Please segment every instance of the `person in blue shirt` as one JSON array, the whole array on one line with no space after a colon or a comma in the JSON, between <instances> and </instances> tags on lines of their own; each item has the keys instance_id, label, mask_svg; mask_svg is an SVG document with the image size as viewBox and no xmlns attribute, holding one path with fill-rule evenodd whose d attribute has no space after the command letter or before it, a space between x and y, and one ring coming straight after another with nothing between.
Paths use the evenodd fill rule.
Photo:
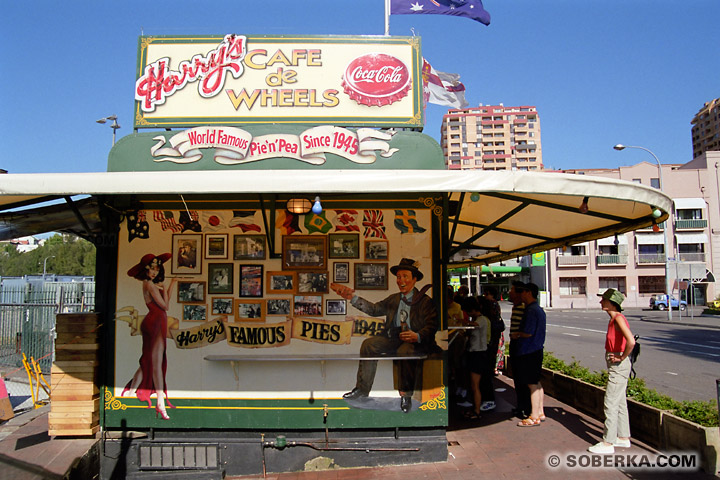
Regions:
<instances>
[{"instance_id":1,"label":"person in blue shirt","mask_svg":"<svg viewBox=\"0 0 720 480\"><path fill-rule=\"evenodd\" d=\"M423 274L419 271L417 262L404 257L399 264L389 269L395 275L399 291L376 303L371 302L356 295L353 289L346 286L333 283L331 286L336 293L347 300L351 300L352 306L371 316L385 315L385 333L367 338L362 343L360 353L361 357L374 357L382 355L405 355L426 354L431 352L436 348L435 336L438 326L438 317L434 302L429 296L415 288L416 282L422 280ZM401 410L406 413L410 411L411 407L418 367L418 360L398 360L400 404ZM373 384L377 366L377 360L361 360L358 367L356 387L342 396L346 399L353 400L368 396Z\"/></svg>"},{"instance_id":2,"label":"person in blue shirt","mask_svg":"<svg viewBox=\"0 0 720 480\"><path fill-rule=\"evenodd\" d=\"M546 316L544 311L539 305L537 301L539 289L535 283L527 283L522 293L522 300L525 305L525 309L519 332L514 333L513 341L517 341L517 363L516 382L527 385L530 390L531 410L530 416L517 423L520 427L537 426L545 419L543 404L544 400L544 392L540 381L542 369L543 352L546 330Z\"/></svg>"}]
</instances>

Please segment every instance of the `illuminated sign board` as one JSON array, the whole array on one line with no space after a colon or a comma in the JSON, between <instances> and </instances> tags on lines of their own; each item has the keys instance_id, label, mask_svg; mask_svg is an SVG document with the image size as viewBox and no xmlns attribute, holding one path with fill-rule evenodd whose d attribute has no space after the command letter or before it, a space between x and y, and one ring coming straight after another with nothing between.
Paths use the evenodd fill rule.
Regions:
<instances>
[{"instance_id":1,"label":"illuminated sign board","mask_svg":"<svg viewBox=\"0 0 720 480\"><path fill-rule=\"evenodd\" d=\"M401 127L423 127L420 37L312 36L260 36L227 34L223 36L140 36L137 75L135 86L135 128L177 127L185 128L202 125L241 125L267 123L329 124L350 126Z\"/></svg>"}]
</instances>

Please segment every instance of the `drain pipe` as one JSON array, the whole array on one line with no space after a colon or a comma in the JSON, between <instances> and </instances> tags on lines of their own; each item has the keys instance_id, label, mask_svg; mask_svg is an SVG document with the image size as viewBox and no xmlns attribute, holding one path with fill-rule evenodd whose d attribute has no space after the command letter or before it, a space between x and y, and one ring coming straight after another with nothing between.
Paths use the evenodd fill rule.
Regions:
<instances>
[{"instance_id":1,"label":"drain pipe","mask_svg":"<svg viewBox=\"0 0 720 480\"><path fill-rule=\"evenodd\" d=\"M277 435L274 441L265 441L265 434L261 432L261 448L262 456L263 478L266 478L266 471L265 448L274 448L280 450L290 447L296 447L301 446L311 448L318 451L360 451L368 453L371 452L416 452L420 450L419 448L393 448L389 447L385 448L369 447L329 447L329 433L327 425L327 419L329 412L327 404L323 404L323 421L326 425L325 430L325 446L319 446L313 443L307 442L295 442L297 441L288 442L284 435Z\"/></svg>"}]
</instances>

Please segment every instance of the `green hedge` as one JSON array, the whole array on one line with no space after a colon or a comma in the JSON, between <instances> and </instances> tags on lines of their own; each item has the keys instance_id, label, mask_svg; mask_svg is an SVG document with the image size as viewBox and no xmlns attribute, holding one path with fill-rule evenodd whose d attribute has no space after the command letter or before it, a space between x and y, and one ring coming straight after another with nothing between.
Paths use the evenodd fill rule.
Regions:
<instances>
[{"instance_id":1,"label":"green hedge","mask_svg":"<svg viewBox=\"0 0 720 480\"><path fill-rule=\"evenodd\" d=\"M718 414L717 401L677 401L666 395L660 394L656 390L647 388L642 378L629 379L627 391L628 396L644 404L667 411L679 417L696 423L706 427L716 427L720 425ZM605 387L608 379L608 373L604 369L600 372L592 372L587 368L580 365L575 359L569 364L553 356L551 352L545 352L543 362L545 368L570 376L600 387Z\"/></svg>"}]
</instances>

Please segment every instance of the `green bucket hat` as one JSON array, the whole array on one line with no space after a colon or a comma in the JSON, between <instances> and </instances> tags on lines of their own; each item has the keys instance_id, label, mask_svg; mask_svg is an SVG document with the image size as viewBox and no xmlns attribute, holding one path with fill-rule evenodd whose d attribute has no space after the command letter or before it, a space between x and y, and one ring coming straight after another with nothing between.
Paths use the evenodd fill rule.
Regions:
<instances>
[{"instance_id":1,"label":"green bucket hat","mask_svg":"<svg viewBox=\"0 0 720 480\"><path fill-rule=\"evenodd\" d=\"M623 294L617 290L612 288L608 288L603 294L598 294L598 296L610 301L618 305L620 311L624 310L621 305L625 298Z\"/></svg>"}]
</instances>

